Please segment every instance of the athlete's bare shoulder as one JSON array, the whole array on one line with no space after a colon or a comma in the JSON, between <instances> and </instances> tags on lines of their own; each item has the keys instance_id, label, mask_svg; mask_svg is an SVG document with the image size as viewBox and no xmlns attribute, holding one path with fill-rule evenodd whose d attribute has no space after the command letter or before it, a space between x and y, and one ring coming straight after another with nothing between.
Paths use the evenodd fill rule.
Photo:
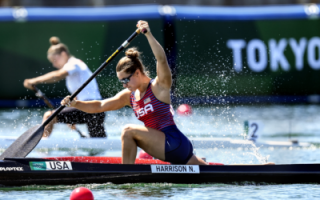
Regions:
<instances>
[{"instance_id":1,"label":"athlete's bare shoulder","mask_svg":"<svg viewBox=\"0 0 320 200\"><path fill-rule=\"evenodd\" d=\"M131 92L130 90L126 88L127 89L124 89L118 93L115 97L120 100L126 105L129 105L130 107L130 98Z\"/></svg>"}]
</instances>

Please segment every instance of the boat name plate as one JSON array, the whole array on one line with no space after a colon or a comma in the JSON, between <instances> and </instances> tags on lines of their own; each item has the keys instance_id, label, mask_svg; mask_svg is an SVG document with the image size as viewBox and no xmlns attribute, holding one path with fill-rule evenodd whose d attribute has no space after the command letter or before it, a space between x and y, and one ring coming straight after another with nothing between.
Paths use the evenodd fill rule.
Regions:
<instances>
[{"instance_id":1,"label":"boat name plate","mask_svg":"<svg viewBox=\"0 0 320 200\"><path fill-rule=\"evenodd\" d=\"M151 165L151 169L152 173L188 173L188 174L192 173L198 174L200 173L199 166L200 165Z\"/></svg>"}]
</instances>

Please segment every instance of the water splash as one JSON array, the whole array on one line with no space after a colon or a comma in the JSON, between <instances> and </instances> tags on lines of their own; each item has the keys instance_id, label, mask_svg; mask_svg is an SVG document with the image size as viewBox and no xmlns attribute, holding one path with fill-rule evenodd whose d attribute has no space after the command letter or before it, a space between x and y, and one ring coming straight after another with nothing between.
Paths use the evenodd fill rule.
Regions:
<instances>
[{"instance_id":1,"label":"water splash","mask_svg":"<svg viewBox=\"0 0 320 200\"><path fill-rule=\"evenodd\" d=\"M250 154L256 157L256 158L259 162L261 164L265 164L267 163L270 156L271 155L263 156L259 153L260 146L259 148L257 147L256 146L254 143L251 144L252 146L253 147L249 149L253 152L248 152L248 154Z\"/></svg>"}]
</instances>

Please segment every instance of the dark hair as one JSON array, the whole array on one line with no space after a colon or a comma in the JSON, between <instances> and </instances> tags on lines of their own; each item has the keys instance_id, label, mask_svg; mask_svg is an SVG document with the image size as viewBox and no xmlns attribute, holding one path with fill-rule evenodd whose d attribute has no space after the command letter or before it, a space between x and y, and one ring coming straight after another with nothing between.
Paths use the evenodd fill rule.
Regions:
<instances>
[{"instance_id":1,"label":"dark hair","mask_svg":"<svg viewBox=\"0 0 320 200\"><path fill-rule=\"evenodd\" d=\"M70 53L68 48L65 44L61 43L59 38L54 36L50 38L49 41L51 45L50 48L49 48L47 53L50 54L61 54L62 52L66 52L69 57L70 55Z\"/></svg>"},{"instance_id":2,"label":"dark hair","mask_svg":"<svg viewBox=\"0 0 320 200\"><path fill-rule=\"evenodd\" d=\"M140 58L140 55L143 54L136 49L138 48L132 47L134 48L129 48L124 54L127 55L120 59L116 67L116 71L119 72L123 71L126 73L131 74L135 72L138 68L141 72L141 73L147 76L149 76L149 72L147 71L146 71L145 67L142 62Z\"/></svg>"}]
</instances>

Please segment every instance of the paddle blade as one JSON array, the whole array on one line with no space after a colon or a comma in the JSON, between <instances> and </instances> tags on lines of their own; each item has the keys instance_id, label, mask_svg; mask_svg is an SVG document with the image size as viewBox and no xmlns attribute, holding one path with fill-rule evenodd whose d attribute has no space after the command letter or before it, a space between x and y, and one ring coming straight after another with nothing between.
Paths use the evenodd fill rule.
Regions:
<instances>
[{"instance_id":1,"label":"paddle blade","mask_svg":"<svg viewBox=\"0 0 320 200\"><path fill-rule=\"evenodd\" d=\"M34 148L39 142L42 137L44 130L44 126L41 124L33 127L28 130L24 133L10 145L0 157L1 161L5 158L11 158L15 157L22 158L26 157Z\"/></svg>"}]
</instances>

